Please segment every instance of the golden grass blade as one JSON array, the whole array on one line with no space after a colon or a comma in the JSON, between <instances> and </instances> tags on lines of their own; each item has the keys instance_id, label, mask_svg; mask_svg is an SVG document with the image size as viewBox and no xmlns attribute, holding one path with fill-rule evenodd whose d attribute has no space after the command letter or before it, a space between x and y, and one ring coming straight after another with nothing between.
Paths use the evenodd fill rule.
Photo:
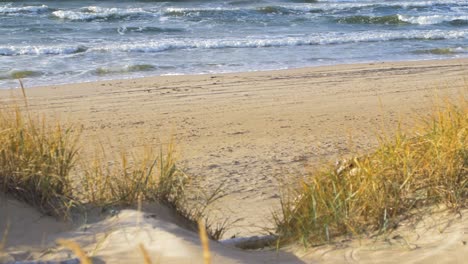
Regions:
<instances>
[{"instance_id":1,"label":"golden grass blade","mask_svg":"<svg viewBox=\"0 0 468 264\"><path fill-rule=\"evenodd\" d=\"M144 259L144 263L147 264L152 264L152 262L148 252L144 246L144 245L140 243L139 246L140 250L142 253Z\"/></svg>"},{"instance_id":2,"label":"golden grass blade","mask_svg":"<svg viewBox=\"0 0 468 264\"><path fill-rule=\"evenodd\" d=\"M203 254L204 264L211 264L211 255L209 247L209 241L205 225L203 223L200 219L198 222L200 240L202 245L203 250Z\"/></svg>"},{"instance_id":3,"label":"golden grass blade","mask_svg":"<svg viewBox=\"0 0 468 264\"><path fill-rule=\"evenodd\" d=\"M22 90L23 99L25 103L26 108L28 108L29 107L27 98L25 88L23 83L21 79L18 79L18 80L20 84L21 92Z\"/></svg>"},{"instance_id":4,"label":"golden grass blade","mask_svg":"<svg viewBox=\"0 0 468 264\"><path fill-rule=\"evenodd\" d=\"M90 259L79 245L75 242L70 240L60 239L56 241L58 242L57 243L64 247L69 249L70 250L77 256L80 261L81 264L92 264L92 263L91 259Z\"/></svg>"}]
</instances>

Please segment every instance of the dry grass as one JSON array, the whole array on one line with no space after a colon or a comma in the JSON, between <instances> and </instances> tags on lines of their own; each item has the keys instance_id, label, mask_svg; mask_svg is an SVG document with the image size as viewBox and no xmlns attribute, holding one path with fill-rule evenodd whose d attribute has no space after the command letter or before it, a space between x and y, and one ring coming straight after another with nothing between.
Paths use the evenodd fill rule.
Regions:
<instances>
[{"instance_id":1,"label":"dry grass","mask_svg":"<svg viewBox=\"0 0 468 264\"><path fill-rule=\"evenodd\" d=\"M72 251L78 258L79 259L81 264L92 264L92 262L91 260L84 251L76 242L69 240L68 240L61 239L57 240L57 243L66 248Z\"/></svg>"},{"instance_id":2,"label":"dry grass","mask_svg":"<svg viewBox=\"0 0 468 264\"><path fill-rule=\"evenodd\" d=\"M203 250L203 256L204 264L210 264L211 262L211 255L209 247L209 241L207 231L205 226L202 221L199 221L198 224L199 231L199 235Z\"/></svg>"},{"instance_id":3,"label":"dry grass","mask_svg":"<svg viewBox=\"0 0 468 264\"><path fill-rule=\"evenodd\" d=\"M66 216L69 208L73 202L71 186L70 172L75 164L78 148L77 142L78 137L71 126L64 126L57 124L50 127L44 118L35 118L23 113L18 107L0 109L0 187L3 192L8 193L19 199L39 208L44 213L57 216Z\"/></svg>"},{"instance_id":4,"label":"dry grass","mask_svg":"<svg viewBox=\"0 0 468 264\"><path fill-rule=\"evenodd\" d=\"M148 147L140 154L122 152L117 159L109 159L102 147L91 160L81 158L79 150L82 144L79 140L80 133L71 125L65 126L58 122L52 126L46 119L30 114L26 93L23 88L23 98L15 101L24 101L24 106L5 104L0 106L0 191L11 195L18 199L38 208L45 214L66 218L70 216L70 210L74 205L81 208L115 206L133 206L142 201L162 203L172 209L186 220L187 224L196 230L198 219L205 218L205 208L219 198L220 189L210 194L194 185L190 185L192 179L176 166L175 145L171 143L157 151ZM210 198L201 204L188 203L188 188L192 192L205 193ZM218 240L226 230L226 225L214 227L208 224L210 237Z\"/></svg>"},{"instance_id":5,"label":"dry grass","mask_svg":"<svg viewBox=\"0 0 468 264\"><path fill-rule=\"evenodd\" d=\"M141 252L143 256L144 262L146 264L152 264L151 258L148 252L142 243L141 245L140 243L139 247Z\"/></svg>"},{"instance_id":6,"label":"dry grass","mask_svg":"<svg viewBox=\"0 0 468 264\"><path fill-rule=\"evenodd\" d=\"M161 148L158 154L150 148L142 155L132 156L127 153L122 152L119 159L110 167L104 151L97 154L89 167L83 160L79 152L79 132L75 132L73 125L64 126L57 122L53 127L45 118L33 116L29 110L25 89L22 88L24 106L8 104L0 106L0 187L2 191L9 194L38 208L44 213L57 216L67 216L72 203L90 204L94 206L117 205L123 206L135 204L139 197L144 200L163 202L175 208L181 206L185 191L185 187L189 181L189 177L176 167L174 145L170 144L165 150ZM82 186L76 186L77 181Z\"/></svg>"},{"instance_id":7,"label":"dry grass","mask_svg":"<svg viewBox=\"0 0 468 264\"><path fill-rule=\"evenodd\" d=\"M174 156L174 146L171 142L164 151L161 147L158 155L148 147L142 155L132 155L122 152L119 160L115 162L110 167L107 163L103 164L103 160L107 160L104 154L97 154L90 166L85 166L82 179L83 197L91 204L100 206L115 205L133 205L137 203L139 199L146 201L159 201L175 207L179 206L181 201L185 196L185 188L189 182L189 177L176 167L176 160Z\"/></svg>"},{"instance_id":8,"label":"dry grass","mask_svg":"<svg viewBox=\"0 0 468 264\"><path fill-rule=\"evenodd\" d=\"M399 128L393 137L381 136L378 148L371 154L344 160L311 173L300 182L297 187L282 196L282 214L274 215L281 241L299 241L307 245L311 245L331 241L338 236L349 235L358 235L378 231L385 231L396 227L401 220L418 213L416 209L425 208L429 205L443 204L455 210L467 206L468 188L468 102L462 97L459 103L445 103L436 109L431 117L420 124L412 134L403 133Z\"/></svg>"}]
</instances>

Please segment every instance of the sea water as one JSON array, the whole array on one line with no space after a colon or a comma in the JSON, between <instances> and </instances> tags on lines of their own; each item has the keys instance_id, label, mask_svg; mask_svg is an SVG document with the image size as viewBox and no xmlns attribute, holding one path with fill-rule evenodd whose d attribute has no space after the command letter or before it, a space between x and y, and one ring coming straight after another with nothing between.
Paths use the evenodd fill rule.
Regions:
<instances>
[{"instance_id":1,"label":"sea water","mask_svg":"<svg viewBox=\"0 0 468 264\"><path fill-rule=\"evenodd\" d=\"M162 75L219 73L282 69L335 64L380 61L438 59L468 57L468 0L402 1L398 0L250 0L160 1L156 0L46 1L0 1L0 88L18 86L16 78L22 78L28 87L42 85L68 83L98 80Z\"/></svg>"}]
</instances>

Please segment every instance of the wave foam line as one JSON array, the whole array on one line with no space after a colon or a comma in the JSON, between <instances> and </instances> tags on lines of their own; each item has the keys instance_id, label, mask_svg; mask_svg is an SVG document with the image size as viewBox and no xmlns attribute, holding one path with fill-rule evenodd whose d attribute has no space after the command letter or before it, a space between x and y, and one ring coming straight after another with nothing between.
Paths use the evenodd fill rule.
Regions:
<instances>
[{"instance_id":1,"label":"wave foam line","mask_svg":"<svg viewBox=\"0 0 468 264\"><path fill-rule=\"evenodd\" d=\"M419 16L414 16L398 15L399 20L413 24L425 25L429 25L440 24L445 22L460 21L467 21L468 19L468 15L460 16L447 16L441 15Z\"/></svg>"},{"instance_id":2,"label":"wave foam line","mask_svg":"<svg viewBox=\"0 0 468 264\"><path fill-rule=\"evenodd\" d=\"M77 46L28 46L16 47L12 46L8 47L0 47L0 56L9 56L30 55L59 55L72 54L84 52L89 48L82 45Z\"/></svg>"},{"instance_id":3,"label":"wave foam line","mask_svg":"<svg viewBox=\"0 0 468 264\"><path fill-rule=\"evenodd\" d=\"M11 4L7 4L9 5L1 6L0 7L0 14L9 14L28 13L39 13L46 12L50 9L49 8L47 5L35 6L11 7L13 6Z\"/></svg>"},{"instance_id":4,"label":"wave foam line","mask_svg":"<svg viewBox=\"0 0 468 264\"><path fill-rule=\"evenodd\" d=\"M212 12L225 12L248 11L256 11L262 13L282 13L286 14L290 13L303 12L330 11L344 11L359 8L394 7L406 8L423 7L430 7L434 5L455 5L459 6L461 5L460 1L454 0L440 0L438 1L403 1L381 2L370 1L368 2L324 2L295 4L281 4L272 6L266 5L267 6L237 7L226 7L222 6L218 7L169 7L162 9L163 13L166 15L171 15L175 14L186 15L197 13Z\"/></svg>"},{"instance_id":5,"label":"wave foam line","mask_svg":"<svg viewBox=\"0 0 468 264\"><path fill-rule=\"evenodd\" d=\"M423 30L399 31L361 32L350 35L347 35L340 32L332 32L325 34L315 34L306 36L294 37L277 37L273 38L261 37L217 39L169 39L165 38L157 41L146 41L142 42L103 44L96 46L86 46L80 45L72 47L68 46L37 46L11 47L0 47L0 55L6 56L23 55L54 55L71 54L83 52L141 52L146 53L159 52L176 49L211 49L234 48L252 48L273 47L338 44L368 42L407 40L417 39L432 40L468 38L468 29L464 30Z\"/></svg>"},{"instance_id":6,"label":"wave foam line","mask_svg":"<svg viewBox=\"0 0 468 264\"><path fill-rule=\"evenodd\" d=\"M362 32L351 35L345 35L341 33L333 32L326 34L316 34L307 36L299 37L265 38L224 39L220 40L209 39L169 40L156 41L140 43L118 44L114 44L92 49L90 50L109 51L134 52L158 52L175 49L208 49L231 48L250 48L273 47L291 46L320 45L339 44L365 42L391 41L400 40L423 39L427 40L446 39L468 38L468 30L453 31L435 30L423 30L421 31L414 30L402 32L389 31L375 32Z\"/></svg>"},{"instance_id":7,"label":"wave foam line","mask_svg":"<svg viewBox=\"0 0 468 264\"><path fill-rule=\"evenodd\" d=\"M99 19L119 18L131 16L152 15L156 15L149 11L139 8L119 9L121 8L106 8L94 6L89 6L80 9L79 11L65 10L60 10L52 12L52 16L56 17L56 18L74 21L85 21Z\"/></svg>"}]
</instances>

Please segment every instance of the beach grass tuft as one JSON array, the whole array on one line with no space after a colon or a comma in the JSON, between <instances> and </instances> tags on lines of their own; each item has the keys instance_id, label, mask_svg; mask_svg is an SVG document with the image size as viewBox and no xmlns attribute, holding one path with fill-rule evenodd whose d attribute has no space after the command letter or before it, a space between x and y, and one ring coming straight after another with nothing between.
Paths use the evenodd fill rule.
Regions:
<instances>
[{"instance_id":1,"label":"beach grass tuft","mask_svg":"<svg viewBox=\"0 0 468 264\"><path fill-rule=\"evenodd\" d=\"M214 239L219 239L226 230L227 225L217 226L209 225L205 212L206 208L220 197L221 190L217 189L211 193L191 184L191 178L178 167L174 142L163 145L157 150L149 146L144 147L144 151L138 154L122 151L116 159L108 158L102 145L93 158L83 157L80 151L83 143L79 141L81 132L72 125L64 125L59 122L51 123L43 117L30 113L26 92L22 87L22 98L0 106L0 191L10 195L35 207L45 214L66 219L70 218L71 209L75 207L83 209L99 207L104 208L108 206L125 207L139 205L144 201L164 204L184 219L187 225L196 230L198 219L206 219L209 236ZM210 198L202 204L188 203L188 192L197 192L205 194ZM21 107L17 102L24 102Z\"/></svg>"},{"instance_id":2,"label":"beach grass tuft","mask_svg":"<svg viewBox=\"0 0 468 264\"><path fill-rule=\"evenodd\" d=\"M158 201L175 206L179 205L180 199L184 198L185 187L189 181L189 177L181 170L176 165L176 160L174 156L174 143L169 143L166 149L161 148L158 155L150 148L146 149L142 155L131 155L125 152L121 152L119 159L110 166L108 164L104 153L96 155L90 166L86 166L83 171L82 183L83 191L88 203L101 206L116 205L132 205L137 203L139 199L146 201Z\"/></svg>"},{"instance_id":3,"label":"beach grass tuft","mask_svg":"<svg viewBox=\"0 0 468 264\"><path fill-rule=\"evenodd\" d=\"M284 192L281 201L281 212L274 215L278 233L282 242L301 241L305 246L327 243L340 236L357 236L374 232L383 232L396 228L401 221L422 212L421 208L443 204L449 208L457 210L468 205L468 103L463 96L457 103L447 101L440 104L429 118L421 121L412 132L403 132L399 127L394 136L380 136L379 145L373 153L341 160L310 172L307 176L301 179L298 184Z\"/></svg>"},{"instance_id":4,"label":"beach grass tuft","mask_svg":"<svg viewBox=\"0 0 468 264\"><path fill-rule=\"evenodd\" d=\"M36 207L46 214L57 216L67 216L68 209L74 202L72 195L70 173L76 162L78 150L78 135L72 126L58 124L52 125L46 122L45 118L33 117L28 113L23 112L18 106L0 109L0 190Z\"/></svg>"}]
</instances>

